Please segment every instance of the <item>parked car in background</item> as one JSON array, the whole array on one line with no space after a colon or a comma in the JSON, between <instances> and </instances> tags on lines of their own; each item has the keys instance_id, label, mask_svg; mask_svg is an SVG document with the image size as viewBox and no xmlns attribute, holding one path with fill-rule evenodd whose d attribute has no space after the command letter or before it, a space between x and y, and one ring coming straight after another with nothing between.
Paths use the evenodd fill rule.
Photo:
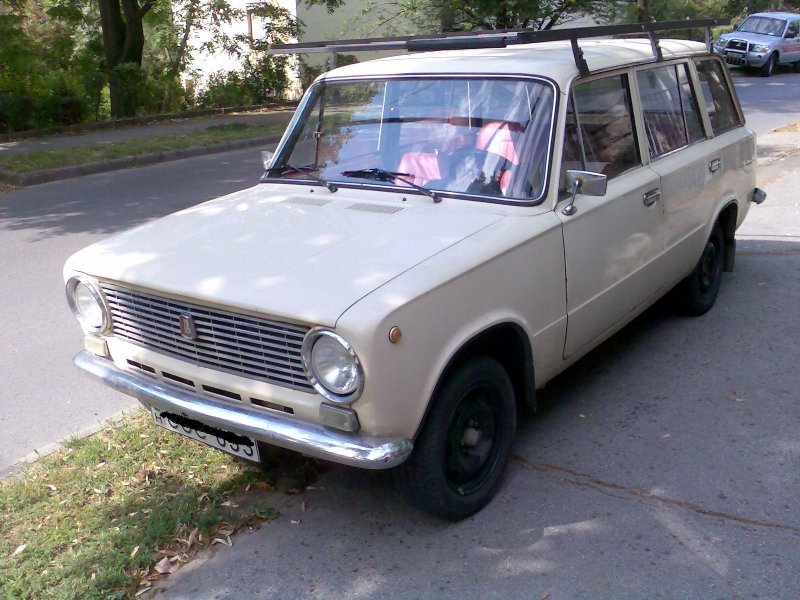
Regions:
<instances>
[{"instance_id":1,"label":"parked car in background","mask_svg":"<svg viewBox=\"0 0 800 600\"><path fill-rule=\"evenodd\" d=\"M259 460L259 444L272 444L356 467L396 470L403 491L421 509L450 520L463 519L484 507L497 491L511 453L520 405L535 406L536 391L673 289L673 303L687 314L700 315L713 308L725 271L734 267L736 229L765 194L755 187L755 137L746 124L724 62L703 44L681 40L582 40L577 54L568 40L500 47L424 52L350 65L322 74L308 90L259 185L190 208L90 246L69 258L64 271L68 301L86 336L75 364L111 387L138 398L160 426L249 460Z\"/></svg>"},{"instance_id":2,"label":"parked car in background","mask_svg":"<svg viewBox=\"0 0 800 600\"><path fill-rule=\"evenodd\" d=\"M722 55L729 66L758 68L762 76L769 77L779 65L793 65L795 72L800 72L800 14L780 12L768 12L749 15L732 33L722 34L714 44L715 51Z\"/></svg>"}]
</instances>

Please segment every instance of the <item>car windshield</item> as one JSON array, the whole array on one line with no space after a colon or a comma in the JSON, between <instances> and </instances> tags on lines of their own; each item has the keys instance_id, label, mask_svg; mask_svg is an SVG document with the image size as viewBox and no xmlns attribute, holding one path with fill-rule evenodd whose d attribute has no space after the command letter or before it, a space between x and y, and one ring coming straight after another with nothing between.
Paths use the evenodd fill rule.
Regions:
<instances>
[{"instance_id":1,"label":"car windshield","mask_svg":"<svg viewBox=\"0 0 800 600\"><path fill-rule=\"evenodd\" d=\"M315 83L303 101L284 144L264 179L306 179L300 172L312 173L327 182L409 188L420 186L439 192L531 201L539 199L544 192L548 167L554 106L554 88L550 83L533 79L420 77L412 78L331 81Z\"/></svg>"},{"instance_id":2,"label":"car windshield","mask_svg":"<svg viewBox=\"0 0 800 600\"><path fill-rule=\"evenodd\" d=\"M738 29L741 32L748 32L780 37L783 35L784 28L786 24L785 20L775 18L756 16L751 16L744 21Z\"/></svg>"}]
</instances>

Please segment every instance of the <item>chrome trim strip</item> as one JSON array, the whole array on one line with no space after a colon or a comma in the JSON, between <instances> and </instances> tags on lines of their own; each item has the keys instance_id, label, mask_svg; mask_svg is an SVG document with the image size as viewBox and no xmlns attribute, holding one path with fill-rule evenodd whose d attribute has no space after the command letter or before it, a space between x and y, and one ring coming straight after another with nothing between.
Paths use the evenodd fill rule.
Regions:
<instances>
[{"instance_id":1,"label":"chrome trim strip","mask_svg":"<svg viewBox=\"0 0 800 600\"><path fill-rule=\"evenodd\" d=\"M305 423L239 406L225 404L143 376L120 369L112 361L95 356L87 351L80 351L72 361L78 368L112 388L137 399L147 407L154 406L166 411L177 412L217 427L267 443L297 451L310 456L356 467L371 469L387 469L397 466L407 459L413 449L413 441L403 438L379 438L338 432L319 425Z\"/></svg>"}]
</instances>

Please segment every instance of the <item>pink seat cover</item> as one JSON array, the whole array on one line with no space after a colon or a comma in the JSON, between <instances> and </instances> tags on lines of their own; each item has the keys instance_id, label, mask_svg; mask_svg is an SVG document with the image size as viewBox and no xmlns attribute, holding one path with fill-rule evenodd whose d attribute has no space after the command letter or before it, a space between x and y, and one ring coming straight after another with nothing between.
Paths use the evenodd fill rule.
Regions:
<instances>
[{"instance_id":1,"label":"pink seat cover","mask_svg":"<svg viewBox=\"0 0 800 600\"><path fill-rule=\"evenodd\" d=\"M515 146L515 140L516 136L510 129L508 123L498 122L490 122L483 126L478 134L476 142L476 148L480 150L484 150L503 157L515 165L519 164L519 160Z\"/></svg>"},{"instance_id":2,"label":"pink seat cover","mask_svg":"<svg viewBox=\"0 0 800 600\"><path fill-rule=\"evenodd\" d=\"M419 152L408 152L403 155L401 159L397 170L401 173L407 173L412 176L411 180L418 185L423 185L429 181L441 178L437 156L433 153ZM402 181L397 180L398 185L402 185Z\"/></svg>"}]
</instances>

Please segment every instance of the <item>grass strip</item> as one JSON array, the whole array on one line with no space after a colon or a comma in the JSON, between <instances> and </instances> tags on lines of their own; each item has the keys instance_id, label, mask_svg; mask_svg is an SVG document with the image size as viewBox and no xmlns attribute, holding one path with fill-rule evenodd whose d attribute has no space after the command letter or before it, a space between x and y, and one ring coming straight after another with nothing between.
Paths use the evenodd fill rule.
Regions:
<instances>
[{"instance_id":1,"label":"grass strip","mask_svg":"<svg viewBox=\"0 0 800 600\"><path fill-rule=\"evenodd\" d=\"M42 150L7 156L0 156L0 169L18 173L25 173L104 160L113 159L228 142L264 136L279 135L285 128L285 124L263 124L231 123L179 134L141 139L132 139L113 142L99 142L67 148L48 150Z\"/></svg>"},{"instance_id":2,"label":"grass strip","mask_svg":"<svg viewBox=\"0 0 800 600\"><path fill-rule=\"evenodd\" d=\"M267 476L259 468L175 434L155 427L144 411L91 437L69 441L63 450L0 482L0 589L7 598L126 598L148 589L153 581L176 569L202 549L214 544L232 545L230 536L239 530L277 517L277 511L259 503L255 490L272 488Z\"/></svg>"}]
</instances>

